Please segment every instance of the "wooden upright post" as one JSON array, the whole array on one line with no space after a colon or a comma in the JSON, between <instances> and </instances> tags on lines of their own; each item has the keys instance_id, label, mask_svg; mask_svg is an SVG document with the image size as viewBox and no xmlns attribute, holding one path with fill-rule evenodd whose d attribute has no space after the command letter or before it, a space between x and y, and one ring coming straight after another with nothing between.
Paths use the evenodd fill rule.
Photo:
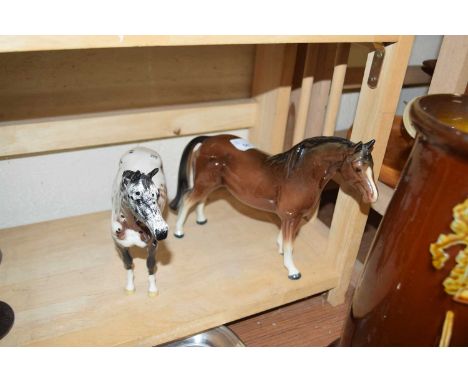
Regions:
<instances>
[{"instance_id":1,"label":"wooden upright post","mask_svg":"<svg viewBox=\"0 0 468 382\"><path fill-rule=\"evenodd\" d=\"M442 43L434 73L428 93L430 94L439 93L457 93L462 94L467 92L468 74L468 36L445 36Z\"/></svg>"},{"instance_id":2,"label":"wooden upright post","mask_svg":"<svg viewBox=\"0 0 468 382\"><path fill-rule=\"evenodd\" d=\"M275 44L271 45L257 45L256 57L252 90L252 96L257 101L258 107L257 119L255 125L250 129L249 138L258 148L272 154L282 152L284 143L287 118L289 109L291 89L297 48L297 44Z\"/></svg>"},{"instance_id":3,"label":"wooden upright post","mask_svg":"<svg viewBox=\"0 0 468 382\"><path fill-rule=\"evenodd\" d=\"M353 142L365 141L375 138L376 142L372 153L374 161L374 177L378 178L403 82L413 41L413 36L401 36L399 41L385 48L385 56L377 87L372 90L367 84L370 69L374 53L370 53L368 57L351 138ZM336 204L328 241L327 256L335 259L336 270L340 277L337 287L329 291L328 300L333 306L344 302L352 271L366 223L369 206L358 204L354 198L340 190Z\"/></svg>"}]
</instances>

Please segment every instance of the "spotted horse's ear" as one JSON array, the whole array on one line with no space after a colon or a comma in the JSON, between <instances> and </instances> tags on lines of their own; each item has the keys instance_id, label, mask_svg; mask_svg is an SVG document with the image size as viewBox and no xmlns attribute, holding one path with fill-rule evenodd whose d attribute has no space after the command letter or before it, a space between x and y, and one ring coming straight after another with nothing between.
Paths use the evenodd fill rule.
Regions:
<instances>
[{"instance_id":1,"label":"spotted horse's ear","mask_svg":"<svg viewBox=\"0 0 468 382\"><path fill-rule=\"evenodd\" d=\"M132 181L141 177L141 175L140 171L136 171L136 172L129 170L127 170L123 172L122 177L121 186L121 190L122 190Z\"/></svg>"},{"instance_id":2,"label":"spotted horse's ear","mask_svg":"<svg viewBox=\"0 0 468 382\"><path fill-rule=\"evenodd\" d=\"M157 166L156 168L149 172L146 176L150 179L151 179L159 172L159 168Z\"/></svg>"}]
</instances>

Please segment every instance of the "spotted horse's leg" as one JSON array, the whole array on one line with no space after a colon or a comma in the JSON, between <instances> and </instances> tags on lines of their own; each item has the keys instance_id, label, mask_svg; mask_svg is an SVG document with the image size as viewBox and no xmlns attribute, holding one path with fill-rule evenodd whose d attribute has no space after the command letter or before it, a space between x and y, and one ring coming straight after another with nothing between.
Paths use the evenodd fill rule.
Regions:
<instances>
[{"instance_id":1,"label":"spotted horse's leg","mask_svg":"<svg viewBox=\"0 0 468 382\"><path fill-rule=\"evenodd\" d=\"M148 294L150 297L154 297L158 295L158 290L156 284L155 274L156 264L156 257L157 241L155 240L150 244L148 246L148 253L146 262L148 270Z\"/></svg>"},{"instance_id":2,"label":"spotted horse's leg","mask_svg":"<svg viewBox=\"0 0 468 382\"><path fill-rule=\"evenodd\" d=\"M124 264L124 266L127 271L127 282L125 290L128 294L132 294L135 292L134 279L133 263L133 259L130 254L129 249L120 245L115 242L116 248Z\"/></svg>"}]
</instances>

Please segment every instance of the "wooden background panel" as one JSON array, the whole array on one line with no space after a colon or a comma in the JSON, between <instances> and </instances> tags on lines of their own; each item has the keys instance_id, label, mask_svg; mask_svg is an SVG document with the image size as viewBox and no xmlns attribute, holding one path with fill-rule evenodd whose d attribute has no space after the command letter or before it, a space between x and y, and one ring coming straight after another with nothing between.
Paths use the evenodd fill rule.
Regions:
<instances>
[{"instance_id":1,"label":"wooden background panel","mask_svg":"<svg viewBox=\"0 0 468 382\"><path fill-rule=\"evenodd\" d=\"M5 53L0 55L0 121L56 116L123 109L242 98L250 97L255 51L254 45L232 46L145 47L141 48L99 49L39 52Z\"/></svg>"}]
</instances>

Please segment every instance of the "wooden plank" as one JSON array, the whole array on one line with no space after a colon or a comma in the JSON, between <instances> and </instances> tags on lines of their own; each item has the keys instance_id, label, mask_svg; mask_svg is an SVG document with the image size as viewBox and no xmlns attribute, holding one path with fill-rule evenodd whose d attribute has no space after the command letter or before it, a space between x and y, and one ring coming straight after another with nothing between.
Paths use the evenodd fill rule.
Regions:
<instances>
[{"instance_id":1,"label":"wooden plank","mask_svg":"<svg viewBox=\"0 0 468 382\"><path fill-rule=\"evenodd\" d=\"M340 337L348 313L352 295L351 287L345 303L334 307L326 302L326 294L312 297L233 323L228 326L241 340L246 346L257 347L272 346L276 347L283 346L327 346Z\"/></svg>"},{"instance_id":2,"label":"wooden plank","mask_svg":"<svg viewBox=\"0 0 468 382\"><path fill-rule=\"evenodd\" d=\"M260 149L273 154L283 151L285 136L286 126L289 110L291 89L297 49L297 44L279 45L259 45L257 49L252 90L252 95L258 104L257 121L250 131L249 138Z\"/></svg>"},{"instance_id":3,"label":"wooden plank","mask_svg":"<svg viewBox=\"0 0 468 382\"><path fill-rule=\"evenodd\" d=\"M308 47L308 44L297 44L297 51L291 89L289 104L289 109L287 121L283 151L285 151L292 147L295 129L297 121L302 89L303 75L306 63L306 59Z\"/></svg>"},{"instance_id":4,"label":"wooden plank","mask_svg":"<svg viewBox=\"0 0 468 382\"><path fill-rule=\"evenodd\" d=\"M365 141L375 137L376 141L373 152L375 178L378 178L397 105L414 37L408 36L402 36L399 42L385 48L385 57L377 87L371 90L367 85L367 80L374 53L369 54L351 137L352 141ZM328 242L327 255L335 259L336 269L341 276L339 286L329 292L328 301L335 305L343 302L366 222L369 206L359 205L353 197L340 190L337 199Z\"/></svg>"},{"instance_id":5,"label":"wooden plank","mask_svg":"<svg viewBox=\"0 0 468 382\"><path fill-rule=\"evenodd\" d=\"M396 41L398 37L387 35L382 36L376 35L332 35L328 36L322 35L315 36L305 35L269 35L265 36L257 35L253 36L243 35L195 35L185 36L181 35L173 36L164 35L155 36L141 35L119 36L115 35L111 36L23 36L0 36L0 52L47 50L80 49L122 47L202 45L257 44L307 43L354 42L389 42Z\"/></svg>"},{"instance_id":6,"label":"wooden plank","mask_svg":"<svg viewBox=\"0 0 468 382\"><path fill-rule=\"evenodd\" d=\"M229 130L253 126L255 121L257 108L255 101L248 99L165 107L142 109L54 118L0 123L0 157L8 157L88 147L179 136Z\"/></svg>"},{"instance_id":7,"label":"wooden plank","mask_svg":"<svg viewBox=\"0 0 468 382\"><path fill-rule=\"evenodd\" d=\"M437 62L428 94L443 93L455 93L462 94L466 91L468 83L468 36L445 36L442 43Z\"/></svg>"},{"instance_id":8,"label":"wooden plank","mask_svg":"<svg viewBox=\"0 0 468 382\"><path fill-rule=\"evenodd\" d=\"M337 44L321 44L318 49L318 53L319 60L315 68L314 79L311 92L309 108L306 125L305 137L319 136L323 134L323 129L330 91L334 68L335 59L337 50Z\"/></svg>"},{"instance_id":9,"label":"wooden plank","mask_svg":"<svg viewBox=\"0 0 468 382\"><path fill-rule=\"evenodd\" d=\"M339 44L336 53L333 75L331 83L329 97L325 117L322 135L329 136L334 136L336 121L338 114L345 77L347 69L347 65L350 48L350 44Z\"/></svg>"},{"instance_id":10,"label":"wooden plank","mask_svg":"<svg viewBox=\"0 0 468 382\"><path fill-rule=\"evenodd\" d=\"M307 50L300 93L299 92L300 98L298 104L294 129L293 140L293 144L296 144L300 142L305 138L306 124L309 111L312 89L314 81L314 74L317 63L319 46L315 44L308 44Z\"/></svg>"},{"instance_id":11,"label":"wooden plank","mask_svg":"<svg viewBox=\"0 0 468 382\"><path fill-rule=\"evenodd\" d=\"M204 226L197 225L193 214L187 221L184 239L175 239L172 234L160 246L157 253L158 267L156 276L160 293L155 299L147 296L147 273L145 263L145 250L134 251L136 294L129 296L124 293L125 271L114 249L109 232L109 213L105 212L14 228L0 231L0 247L3 253L3 259L0 269L0 296L15 310L15 323L9 334L0 341L1 346L69 346L156 345L174 340L318 293L336 286L338 277L330 260L325 256L327 227L316 221L313 237L300 233L295 245L295 261L304 276L296 281L289 280L281 258L276 249L277 224L272 222L272 215L246 207L221 190L211 196L205 212L210 222ZM174 227L175 217L171 212L168 217L169 226Z\"/></svg>"},{"instance_id":12,"label":"wooden plank","mask_svg":"<svg viewBox=\"0 0 468 382\"><path fill-rule=\"evenodd\" d=\"M233 46L146 47L140 48L105 49L10 53L0 54L0 121L50 117L118 110L250 98L255 52L255 46L251 45Z\"/></svg>"}]
</instances>

